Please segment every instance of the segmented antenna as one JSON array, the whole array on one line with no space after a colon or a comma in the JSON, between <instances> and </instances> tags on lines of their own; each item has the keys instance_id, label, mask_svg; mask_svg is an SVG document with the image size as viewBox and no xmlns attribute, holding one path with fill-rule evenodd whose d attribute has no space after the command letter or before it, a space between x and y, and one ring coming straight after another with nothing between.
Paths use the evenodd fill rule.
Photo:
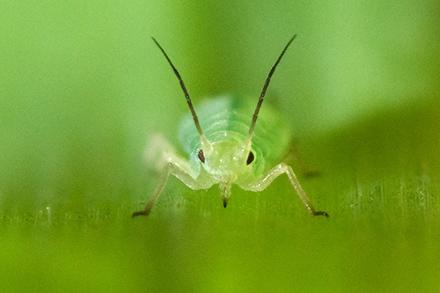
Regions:
<instances>
[{"instance_id":1,"label":"segmented antenna","mask_svg":"<svg viewBox=\"0 0 440 293\"><path fill-rule=\"evenodd\" d=\"M206 140L202 129L200 125L198 117L196 113L190 97L189 93L179 72L172 62L168 55L159 43L154 37L151 37L154 42L163 54L166 59L171 67L179 82L189 108L196 127L199 134L202 140L202 141Z\"/></svg>"},{"instance_id":2,"label":"segmented antenna","mask_svg":"<svg viewBox=\"0 0 440 293\"><path fill-rule=\"evenodd\" d=\"M258 102L252 118L252 121L249 130L248 136L249 140L251 140L256 124L256 123L260 109L267 91L271 78L275 71L282 58L289 47L296 37L297 36L295 33L285 46L281 53L272 67L265 81L264 85L260 94Z\"/></svg>"}]
</instances>

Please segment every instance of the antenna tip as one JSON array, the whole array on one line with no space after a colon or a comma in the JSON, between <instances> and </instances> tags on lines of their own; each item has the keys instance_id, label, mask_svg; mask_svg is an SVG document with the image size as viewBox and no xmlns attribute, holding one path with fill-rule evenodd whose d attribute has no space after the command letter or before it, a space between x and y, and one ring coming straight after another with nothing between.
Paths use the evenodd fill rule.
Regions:
<instances>
[{"instance_id":1,"label":"antenna tip","mask_svg":"<svg viewBox=\"0 0 440 293\"><path fill-rule=\"evenodd\" d=\"M294 34L293 35L288 42L288 46L289 45L296 39L297 35L296 33Z\"/></svg>"}]
</instances>

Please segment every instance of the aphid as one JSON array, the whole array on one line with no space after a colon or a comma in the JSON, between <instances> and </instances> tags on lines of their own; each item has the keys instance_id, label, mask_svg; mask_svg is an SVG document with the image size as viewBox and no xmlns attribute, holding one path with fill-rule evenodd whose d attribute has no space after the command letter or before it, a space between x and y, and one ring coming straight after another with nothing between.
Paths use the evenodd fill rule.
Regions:
<instances>
[{"instance_id":1,"label":"aphid","mask_svg":"<svg viewBox=\"0 0 440 293\"><path fill-rule=\"evenodd\" d=\"M133 217L141 215L148 215L158 199L171 175L175 176L187 186L194 190L210 188L214 183L219 185L224 207L226 207L231 195L231 185L236 184L244 190L259 192L268 187L279 175L286 174L291 184L310 214L329 217L326 211L316 211L297 178L292 168L284 162L279 163L273 167L274 162L279 162L289 146L291 132L289 128L276 111L268 106L264 108L264 115L258 116L272 76L285 53L297 35L294 35L287 43L268 74L258 100L256 107L247 100L230 96L220 97L204 103L199 107L200 119L196 112L187 89L180 74L165 51L155 38L153 40L164 56L174 72L182 89L191 114L183 120L180 129L180 139L186 152L190 155L188 161L176 154L170 144L160 136L155 137L147 153L154 157L157 167L162 170L161 178L153 194L143 210L133 213ZM253 116L249 120L249 115L254 108Z\"/></svg>"}]
</instances>

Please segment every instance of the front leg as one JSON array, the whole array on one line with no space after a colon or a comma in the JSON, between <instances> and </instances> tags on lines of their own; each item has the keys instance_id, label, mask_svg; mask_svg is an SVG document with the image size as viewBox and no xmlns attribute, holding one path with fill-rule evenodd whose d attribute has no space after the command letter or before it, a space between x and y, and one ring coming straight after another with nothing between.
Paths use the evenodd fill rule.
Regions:
<instances>
[{"instance_id":1,"label":"front leg","mask_svg":"<svg viewBox=\"0 0 440 293\"><path fill-rule=\"evenodd\" d=\"M280 163L272 169L264 176L256 181L242 187L247 190L258 192L263 190L269 186L277 177L283 174L287 174L288 177L291 184L297 193L299 197L307 209L312 215L317 216L319 215L328 217L329 215L324 211L316 211L306 193L302 187L293 170L290 166L284 163Z\"/></svg>"},{"instance_id":2,"label":"front leg","mask_svg":"<svg viewBox=\"0 0 440 293\"><path fill-rule=\"evenodd\" d=\"M143 210L137 211L132 214L132 217L143 215L147 216L158 200L163 191L163 190L167 183L170 175L173 175L188 187L194 190L202 189L206 189L212 186L212 182L206 177L194 173L189 164L188 161L175 154L173 149L169 143L161 136L153 137L149 146L147 147L146 154L150 164L155 163L155 167L161 170L161 176L158 184L152 195L149 199Z\"/></svg>"},{"instance_id":3,"label":"front leg","mask_svg":"<svg viewBox=\"0 0 440 293\"><path fill-rule=\"evenodd\" d=\"M149 199L143 210L137 211L132 214L132 217L143 215L147 216L158 200L163 191L164 187L165 187L170 175L173 175L190 188L194 190L201 189L205 189L209 188L213 184L203 179L193 178L190 174L190 170L187 169L182 165L180 160L170 158L169 162L166 165L162 173L158 184L152 195Z\"/></svg>"}]
</instances>

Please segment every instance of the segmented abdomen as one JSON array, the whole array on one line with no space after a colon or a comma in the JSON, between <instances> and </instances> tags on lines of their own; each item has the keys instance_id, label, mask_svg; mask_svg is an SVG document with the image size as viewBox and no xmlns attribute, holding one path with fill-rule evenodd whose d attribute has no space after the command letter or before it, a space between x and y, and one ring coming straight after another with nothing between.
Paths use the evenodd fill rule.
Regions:
<instances>
[{"instance_id":1,"label":"segmented abdomen","mask_svg":"<svg viewBox=\"0 0 440 293\"><path fill-rule=\"evenodd\" d=\"M229 96L222 96L209 99L196 106L196 111L199 117L200 123L208 140L212 142L227 139L245 140L247 137L252 117L256 104L256 99L252 99ZM280 161L287 151L291 136L290 130L286 122L277 111L274 110L268 102L261 107L252 142L252 148L255 153L256 161L255 163L261 166L260 171L264 171ZM182 121L179 130L179 139L184 149L188 154L193 155L200 149L200 140L191 116L187 114Z\"/></svg>"}]
</instances>

